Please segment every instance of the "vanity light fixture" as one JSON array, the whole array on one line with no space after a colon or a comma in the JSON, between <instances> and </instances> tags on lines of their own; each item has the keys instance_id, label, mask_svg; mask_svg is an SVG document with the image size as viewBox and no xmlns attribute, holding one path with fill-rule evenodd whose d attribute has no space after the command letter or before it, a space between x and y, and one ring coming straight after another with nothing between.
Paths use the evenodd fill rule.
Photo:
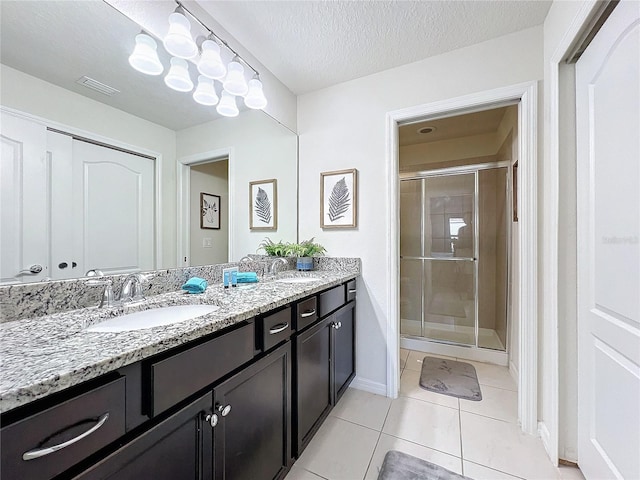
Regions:
<instances>
[{"instance_id":1,"label":"vanity light fixture","mask_svg":"<svg viewBox=\"0 0 640 480\"><path fill-rule=\"evenodd\" d=\"M171 66L164 80L167 86L179 92L188 92L192 90L194 86L189 75L187 61L181 58L173 57L171 60Z\"/></svg>"},{"instance_id":2,"label":"vanity light fixture","mask_svg":"<svg viewBox=\"0 0 640 480\"><path fill-rule=\"evenodd\" d=\"M193 94L193 98L197 103L208 106L213 106L217 104L219 100L219 98L216 93L213 80L201 74L198 78L198 84Z\"/></svg>"},{"instance_id":3,"label":"vanity light fixture","mask_svg":"<svg viewBox=\"0 0 640 480\"><path fill-rule=\"evenodd\" d=\"M226 68L222 61L220 53L220 46L214 40L208 39L201 44L201 51L200 60L198 63L198 70L201 74L213 79L219 80L224 78L227 72Z\"/></svg>"},{"instance_id":4,"label":"vanity light fixture","mask_svg":"<svg viewBox=\"0 0 640 480\"><path fill-rule=\"evenodd\" d=\"M248 86L248 91L244 99L245 105L252 109L263 109L267 105L267 101L264 95L262 82L259 79L257 74L254 78L249 81Z\"/></svg>"},{"instance_id":5,"label":"vanity light fixture","mask_svg":"<svg viewBox=\"0 0 640 480\"><path fill-rule=\"evenodd\" d=\"M240 62L239 64L237 57L235 57L229 64L227 70L227 74L223 83L224 90L233 95L238 96L245 96L248 92L248 86L244 76L244 68Z\"/></svg>"},{"instance_id":6,"label":"vanity light fixture","mask_svg":"<svg viewBox=\"0 0 640 480\"><path fill-rule=\"evenodd\" d=\"M163 44L168 53L175 57L186 59L194 57L198 54L198 49L196 44L191 35L191 25L189 21L183 13L184 9L180 5L169 17L169 30L163 41Z\"/></svg>"},{"instance_id":7,"label":"vanity light fixture","mask_svg":"<svg viewBox=\"0 0 640 480\"><path fill-rule=\"evenodd\" d=\"M166 86L181 92L191 92L194 86L189 74L189 61L196 65L199 74L197 87L193 94L193 98L197 103L208 106L218 105L216 109L219 115L233 117L239 114L236 97L244 97L245 106L252 109L264 109L267 103L259 73L225 41L218 36L178 0L174 0L178 7L169 16L169 31L162 41L165 50L172 56L170 68L164 79ZM136 45L128 61L134 69L149 75L160 75L164 69L158 57L156 40L143 32L136 37ZM192 20L204 30L204 36L197 31L194 35L199 39L197 45L191 32ZM226 49L232 59L226 66L221 53L222 48ZM214 81L220 82L223 87L217 87ZM216 91L222 91L219 99ZM245 75L245 68L250 71ZM252 79L247 83L247 77Z\"/></svg>"},{"instance_id":8,"label":"vanity light fixture","mask_svg":"<svg viewBox=\"0 0 640 480\"><path fill-rule=\"evenodd\" d=\"M135 37L136 45L132 54L130 55L129 60L130 65L139 72L149 75L160 75L164 69L158 57L157 50L157 45L154 39L145 33L140 33Z\"/></svg>"},{"instance_id":9,"label":"vanity light fixture","mask_svg":"<svg viewBox=\"0 0 640 480\"><path fill-rule=\"evenodd\" d=\"M224 89L221 94L221 98L216 110L220 115L227 117L234 117L238 115L239 111L236 102L236 97L231 94Z\"/></svg>"}]
</instances>

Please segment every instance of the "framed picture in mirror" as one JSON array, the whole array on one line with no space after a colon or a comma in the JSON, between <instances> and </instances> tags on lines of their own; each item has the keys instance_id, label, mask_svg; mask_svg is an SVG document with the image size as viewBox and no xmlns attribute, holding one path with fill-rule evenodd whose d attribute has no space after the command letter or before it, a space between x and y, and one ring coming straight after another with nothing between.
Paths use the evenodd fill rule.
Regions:
<instances>
[{"instance_id":1,"label":"framed picture in mirror","mask_svg":"<svg viewBox=\"0 0 640 480\"><path fill-rule=\"evenodd\" d=\"M338 171L326 172L321 173L321 228L325 229L332 228L352 228L357 227L357 169L347 169Z\"/></svg>"},{"instance_id":2,"label":"framed picture in mirror","mask_svg":"<svg viewBox=\"0 0 640 480\"><path fill-rule=\"evenodd\" d=\"M250 230L277 230L277 179L267 179L269 180L252 181L249 185Z\"/></svg>"},{"instance_id":3,"label":"framed picture in mirror","mask_svg":"<svg viewBox=\"0 0 640 480\"><path fill-rule=\"evenodd\" d=\"M200 194L200 207L201 211L200 224L200 229L220 229L220 196L202 192Z\"/></svg>"}]
</instances>

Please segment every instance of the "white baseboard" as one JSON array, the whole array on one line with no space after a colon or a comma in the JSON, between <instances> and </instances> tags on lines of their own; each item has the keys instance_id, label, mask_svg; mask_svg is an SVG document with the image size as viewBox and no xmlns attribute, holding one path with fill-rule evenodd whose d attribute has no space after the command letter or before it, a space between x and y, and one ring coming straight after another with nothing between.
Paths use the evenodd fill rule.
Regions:
<instances>
[{"instance_id":1,"label":"white baseboard","mask_svg":"<svg viewBox=\"0 0 640 480\"><path fill-rule=\"evenodd\" d=\"M550 449L550 433L545 423L543 422L538 422L538 434L541 439L546 452L549 456L551 458L557 457L557 454L551 454Z\"/></svg>"},{"instance_id":2,"label":"white baseboard","mask_svg":"<svg viewBox=\"0 0 640 480\"><path fill-rule=\"evenodd\" d=\"M375 394L386 396L387 392L386 385L382 383L376 382L356 376L350 385L351 388L353 388Z\"/></svg>"},{"instance_id":3,"label":"white baseboard","mask_svg":"<svg viewBox=\"0 0 640 480\"><path fill-rule=\"evenodd\" d=\"M512 377L519 386L519 373L518 369L512 361L509 361L509 371Z\"/></svg>"}]
</instances>

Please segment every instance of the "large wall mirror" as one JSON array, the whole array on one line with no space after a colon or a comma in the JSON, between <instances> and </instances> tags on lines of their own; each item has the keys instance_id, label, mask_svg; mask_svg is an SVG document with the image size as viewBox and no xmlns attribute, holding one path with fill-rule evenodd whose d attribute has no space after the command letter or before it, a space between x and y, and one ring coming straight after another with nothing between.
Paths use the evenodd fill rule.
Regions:
<instances>
[{"instance_id":1,"label":"large wall mirror","mask_svg":"<svg viewBox=\"0 0 640 480\"><path fill-rule=\"evenodd\" d=\"M2 156L0 168L0 284L83 277L90 268L116 273L236 261L248 253L254 253L265 236L294 242L297 238L297 135L263 112L246 109L239 100L240 116L233 118L219 117L214 108L196 104L189 93L179 93L164 86L163 76L150 77L133 70L127 62L141 26L102 0L76 1L1 2L0 101L2 109ZM277 230L250 230L250 182L277 179ZM137 2L137 9L150 9L149 16L169 16L175 2ZM215 211L203 211L202 198L218 200ZM166 71L170 58L159 46L158 53ZM190 74L195 83L197 75L193 65Z\"/></svg>"}]
</instances>

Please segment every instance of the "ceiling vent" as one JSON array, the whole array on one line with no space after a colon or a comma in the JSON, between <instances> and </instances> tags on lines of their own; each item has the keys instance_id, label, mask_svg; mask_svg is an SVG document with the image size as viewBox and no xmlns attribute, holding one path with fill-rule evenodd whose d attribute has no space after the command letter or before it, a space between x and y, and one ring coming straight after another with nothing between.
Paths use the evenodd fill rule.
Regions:
<instances>
[{"instance_id":1,"label":"ceiling vent","mask_svg":"<svg viewBox=\"0 0 640 480\"><path fill-rule=\"evenodd\" d=\"M114 88L100 82L87 76L84 76L78 79L76 83L101 93L108 96L112 96L121 92Z\"/></svg>"},{"instance_id":2,"label":"ceiling vent","mask_svg":"<svg viewBox=\"0 0 640 480\"><path fill-rule=\"evenodd\" d=\"M420 128L417 131L418 134L427 134L435 132L438 129L434 126L428 126Z\"/></svg>"}]
</instances>

